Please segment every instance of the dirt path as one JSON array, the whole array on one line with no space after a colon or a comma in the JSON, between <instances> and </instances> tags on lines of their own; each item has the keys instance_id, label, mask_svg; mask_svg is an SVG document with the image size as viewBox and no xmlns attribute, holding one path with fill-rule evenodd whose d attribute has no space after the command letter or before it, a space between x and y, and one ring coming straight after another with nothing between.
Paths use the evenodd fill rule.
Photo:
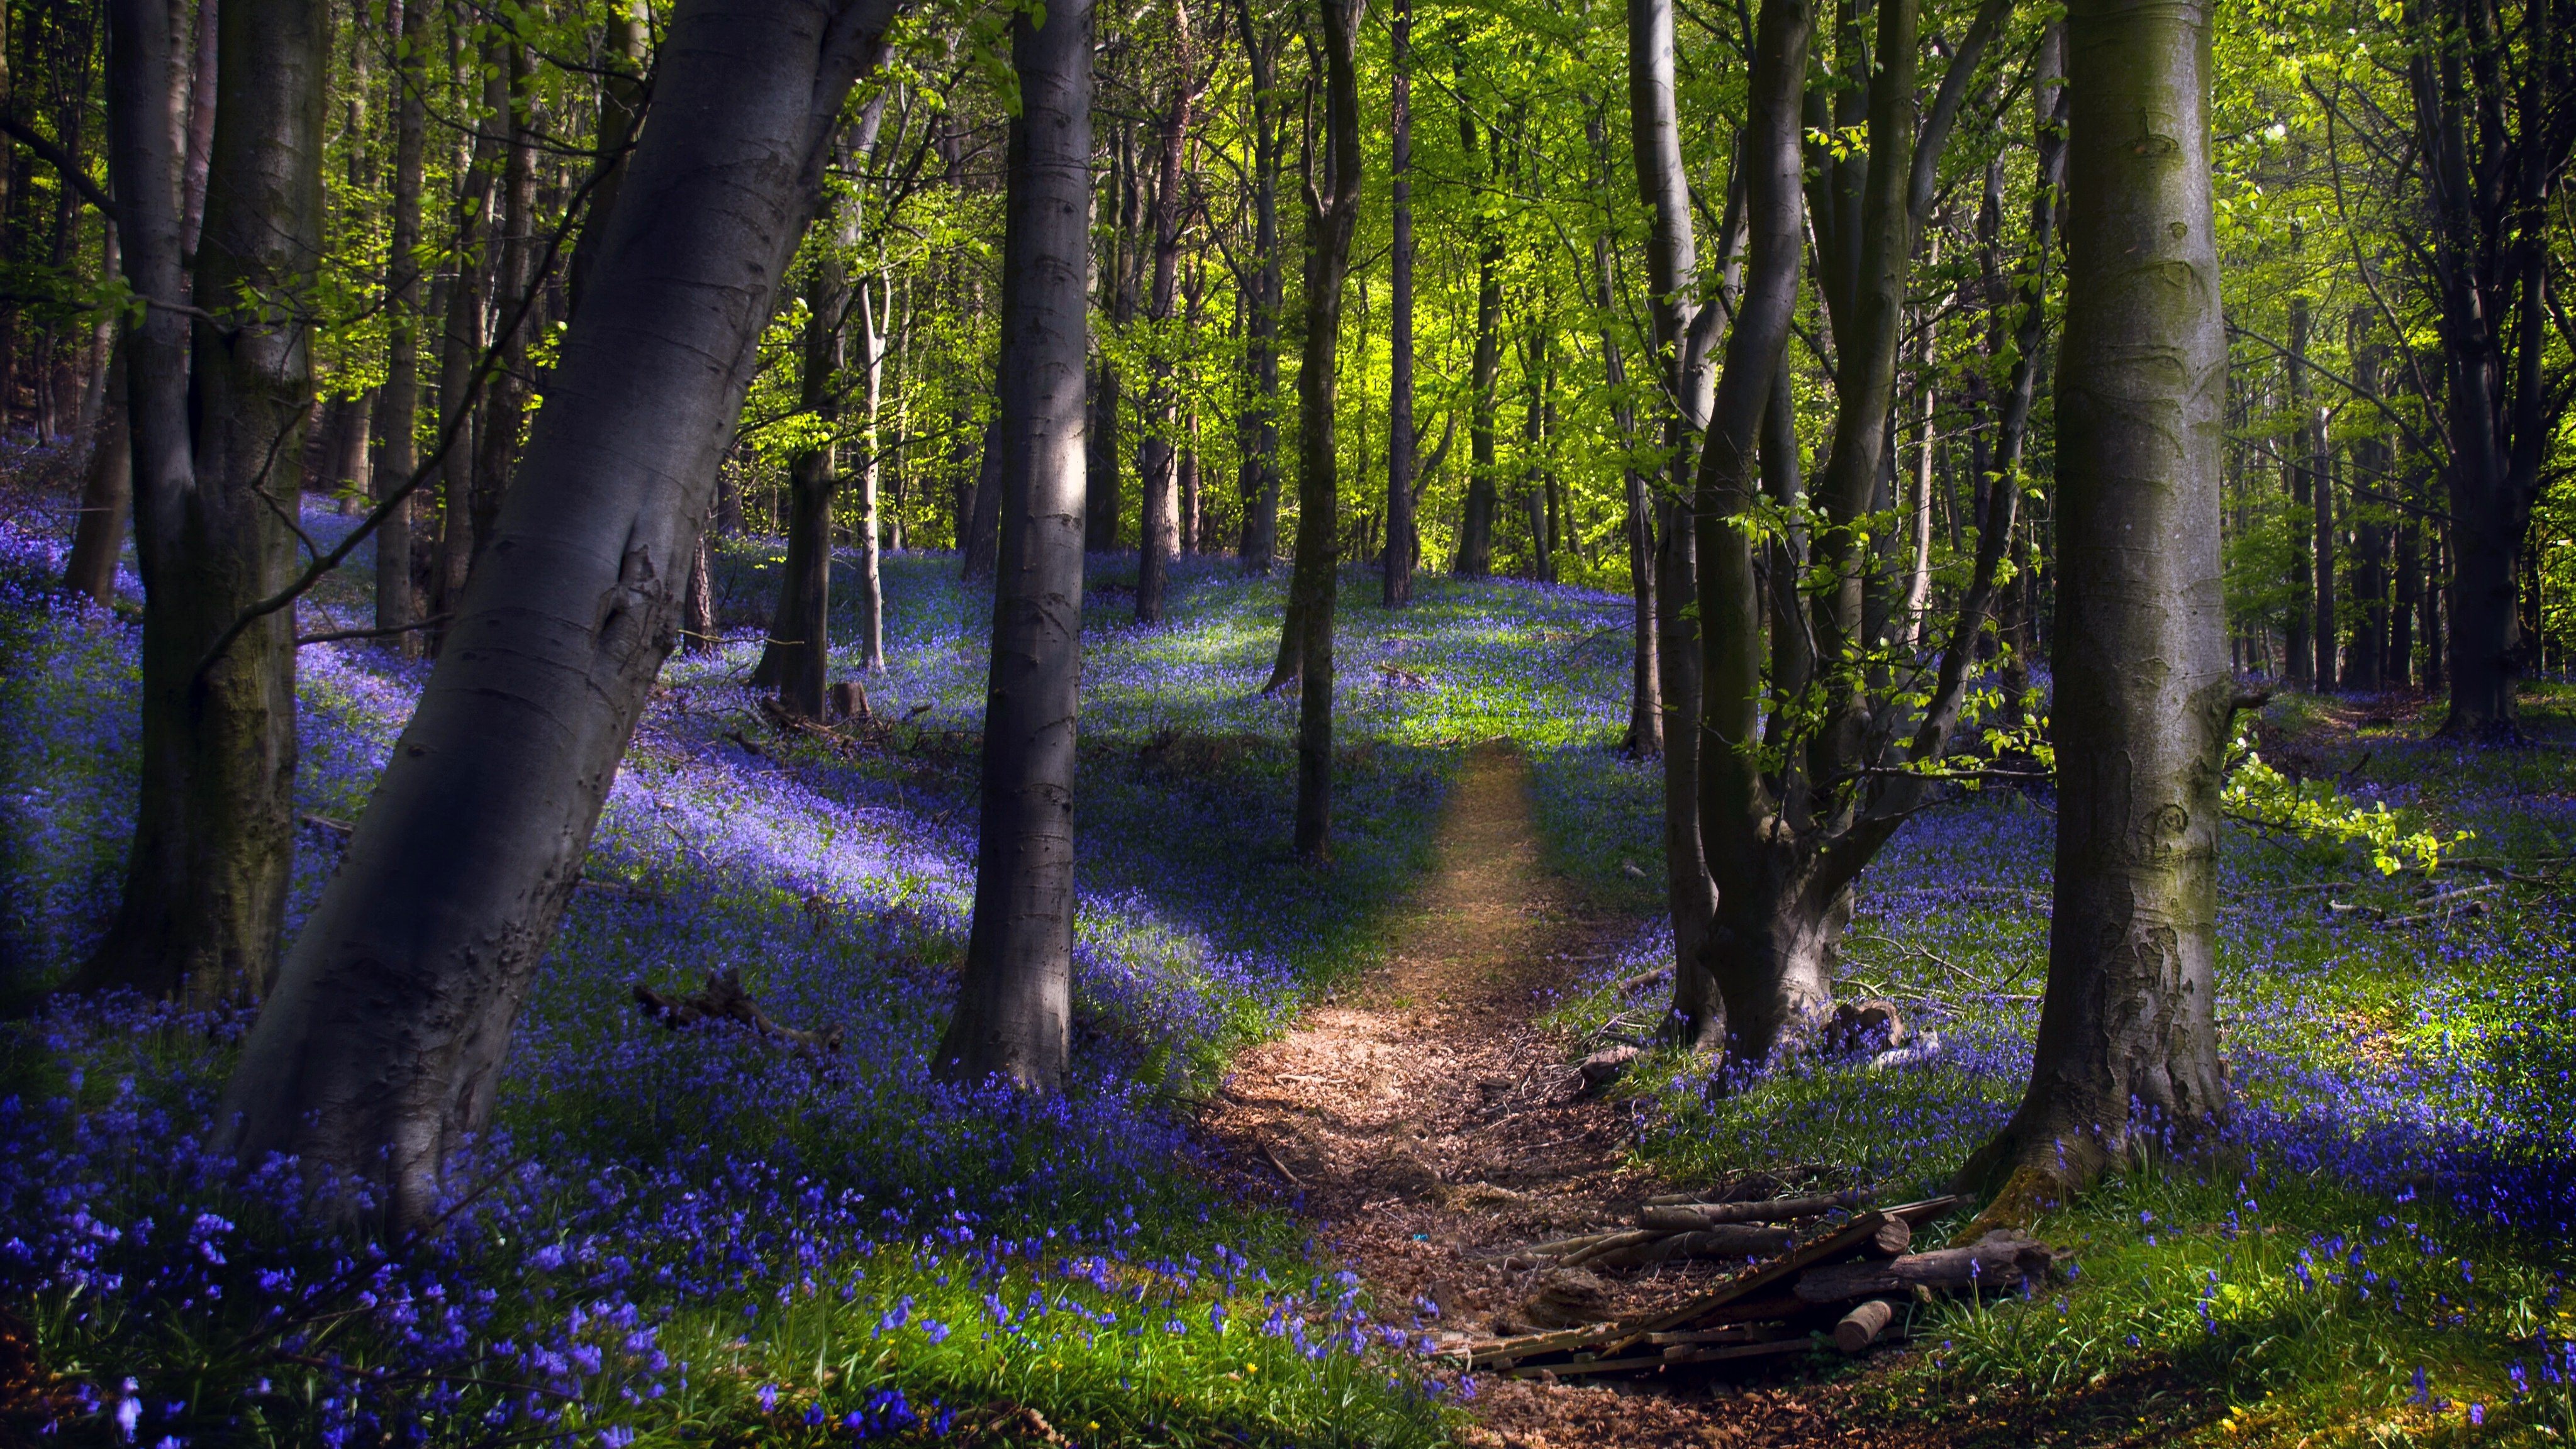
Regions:
<instances>
[{"instance_id":1,"label":"dirt path","mask_svg":"<svg viewBox=\"0 0 2576 1449\"><path fill-rule=\"evenodd\" d=\"M1230 1157L1290 1194L1388 1305L1428 1299L1448 1327L1484 1329L1498 1314L1519 1317L1534 1276L1503 1265L1508 1248L1624 1216L1654 1185L1620 1160L1628 1133L1621 1108L1583 1096L1565 1038L1533 1024L1551 992L1610 951L1623 924L1592 913L1541 864L1520 754L1495 745L1475 752L1445 811L1434 874L1384 972L1309 1015L1301 1029L1245 1055L1205 1120ZM1486 1381L1480 1402L1494 1441L1523 1447L1740 1443L1710 1421L1707 1400ZM1675 1294L1682 1274L1609 1284L1609 1311Z\"/></svg>"}]
</instances>

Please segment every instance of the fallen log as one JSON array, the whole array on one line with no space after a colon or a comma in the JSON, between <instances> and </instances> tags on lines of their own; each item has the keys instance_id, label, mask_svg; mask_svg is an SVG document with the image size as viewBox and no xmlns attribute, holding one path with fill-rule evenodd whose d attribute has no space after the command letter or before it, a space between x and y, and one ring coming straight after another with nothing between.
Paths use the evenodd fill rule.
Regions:
<instances>
[{"instance_id":1,"label":"fallen log","mask_svg":"<svg viewBox=\"0 0 2576 1449\"><path fill-rule=\"evenodd\" d=\"M1895 1310L1893 1303L1883 1299L1871 1299L1852 1308L1834 1327L1832 1335L1836 1345L1845 1355L1857 1355L1869 1347L1887 1328L1894 1318Z\"/></svg>"},{"instance_id":2,"label":"fallen log","mask_svg":"<svg viewBox=\"0 0 2576 1449\"><path fill-rule=\"evenodd\" d=\"M1709 1229L1665 1234L1648 1241L1610 1248L1585 1261L1594 1266L1636 1266L1692 1258L1743 1258L1762 1257L1785 1252L1795 1246L1796 1236L1789 1228L1735 1223Z\"/></svg>"},{"instance_id":3,"label":"fallen log","mask_svg":"<svg viewBox=\"0 0 2576 1449\"><path fill-rule=\"evenodd\" d=\"M1690 1230L1740 1223L1785 1223L1866 1206L1874 1194L1866 1191L1843 1192L1778 1198L1754 1202L1700 1202L1667 1204L1662 1199L1650 1200L1638 1213L1641 1226Z\"/></svg>"},{"instance_id":4,"label":"fallen log","mask_svg":"<svg viewBox=\"0 0 2576 1449\"><path fill-rule=\"evenodd\" d=\"M1804 1245L1785 1256L1729 1280L1726 1284L1660 1313L1625 1326L1639 1333L1665 1331L1704 1321L1729 1304L1776 1287L1784 1287L1803 1272L1865 1251L1891 1219L1910 1223L1935 1219L1958 1203L1955 1195L1866 1212L1833 1234Z\"/></svg>"},{"instance_id":5,"label":"fallen log","mask_svg":"<svg viewBox=\"0 0 2576 1449\"><path fill-rule=\"evenodd\" d=\"M740 985L737 973L729 969L709 974L705 991L689 996L667 995L637 982L631 990L647 1016L676 1031L704 1022L728 1021L749 1027L760 1036L783 1042L805 1051L828 1052L838 1049L843 1030L837 1026L818 1032L786 1026L763 1014Z\"/></svg>"},{"instance_id":6,"label":"fallen log","mask_svg":"<svg viewBox=\"0 0 2576 1449\"><path fill-rule=\"evenodd\" d=\"M1890 1295L1905 1295L1917 1288L1940 1292L1990 1288L2017 1289L2044 1281L2056 1257L2045 1244L2000 1230L1970 1246L1902 1256L1889 1260L1825 1265L1805 1269L1792 1288L1798 1299L1817 1305Z\"/></svg>"}]
</instances>

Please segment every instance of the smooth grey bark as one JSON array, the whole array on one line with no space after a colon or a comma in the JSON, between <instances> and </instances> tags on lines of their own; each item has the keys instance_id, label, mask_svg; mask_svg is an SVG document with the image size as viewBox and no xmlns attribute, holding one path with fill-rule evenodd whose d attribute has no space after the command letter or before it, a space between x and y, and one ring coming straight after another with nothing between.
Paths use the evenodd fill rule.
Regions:
<instances>
[{"instance_id":1,"label":"smooth grey bark","mask_svg":"<svg viewBox=\"0 0 2576 1449\"><path fill-rule=\"evenodd\" d=\"M576 882L591 833L644 702L673 643L697 536L851 80L880 55L895 0L690 0L673 11L660 53L654 105L599 252L582 315L567 333L485 567L468 586L420 703L250 1037L225 1095L215 1142L249 1164L281 1152L366 1186L378 1214L415 1225L436 1210L444 1168L488 1116L515 1019Z\"/></svg>"},{"instance_id":2,"label":"smooth grey bark","mask_svg":"<svg viewBox=\"0 0 2576 1449\"><path fill-rule=\"evenodd\" d=\"M497 72L500 88L486 97L500 105L491 124L506 124L508 138L497 189L499 228L488 238L483 272L486 303L498 329L496 357L482 395L476 426L469 505L470 545L469 568L479 566L489 550L513 469L532 389L529 373L529 315L516 303L540 279L534 278L534 145L529 87L533 64L527 45L511 43L501 47L507 71Z\"/></svg>"},{"instance_id":3,"label":"smooth grey bark","mask_svg":"<svg viewBox=\"0 0 2576 1449\"><path fill-rule=\"evenodd\" d=\"M1499 373L1503 298L1500 277L1503 250L1490 225L1479 219L1474 226L1479 233L1476 331L1470 378L1470 473L1452 574L1473 580L1486 577L1492 568L1492 534L1497 511L1495 409ZM1474 116L1462 108L1460 117L1461 151L1472 158L1479 148ZM1489 176L1501 171L1501 139L1488 133L1486 169Z\"/></svg>"},{"instance_id":4,"label":"smooth grey bark","mask_svg":"<svg viewBox=\"0 0 2576 1449\"><path fill-rule=\"evenodd\" d=\"M1136 619L1139 624L1158 624L1164 617L1168 564L1181 550L1178 449L1174 440L1179 413L1167 340L1178 297L1180 248L1185 205L1185 153L1201 84L1191 43L1187 7L1176 0L1173 9L1177 51L1170 93L1156 130L1156 182L1151 212L1153 225L1152 276L1147 313L1156 340L1142 410L1149 429L1138 445L1142 497Z\"/></svg>"},{"instance_id":5,"label":"smooth grey bark","mask_svg":"<svg viewBox=\"0 0 2576 1449\"><path fill-rule=\"evenodd\" d=\"M1411 36L1413 20L1411 0L1394 0L1389 16L1391 85L1390 104L1391 145L1390 378L1386 512L1387 540L1383 563L1382 604L1390 610L1411 602L1416 543L1412 496L1417 443L1414 413L1415 367L1414 291L1415 247L1412 202Z\"/></svg>"},{"instance_id":6,"label":"smooth grey bark","mask_svg":"<svg viewBox=\"0 0 2576 1449\"><path fill-rule=\"evenodd\" d=\"M1086 548L1096 553L1118 549L1121 529L1121 439L1124 378L1114 361L1104 353L1093 360L1087 446ZM1109 294L1103 308L1112 334L1123 336L1134 321L1138 301L1134 238L1138 223L1138 190L1130 144L1130 127L1116 125L1109 188L1116 205L1107 264L1100 277Z\"/></svg>"},{"instance_id":7,"label":"smooth grey bark","mask_svg":"<svg viewBox=\"0 0 2576 1449\"><path fill-rule=\"evenodd\" d=\"M997 415L984 430L961 566L962 578L990 577L995 569L1002 504L1002 455L1000 421Z\"/></svg>"},{"instance_id":8,"label":"smooth grey bark","mask_svg":"<svg viewBox=\"0 0 2576 1449\"><path fill-rule=\"evenodd\" d=\"M1278 462L1279 325L1284 296L1277 199L1282 150L1276 76L1276 36L1265 36L1254 18L1250 0L1238 0L1237 12L1251 80L1253 173L1254 257L1248 278L1252 293L1245 321L1245 385L1249 396L1240 418L1238 490L1243 505L1239 557L1245 572L1267 576L1275 562L1281 477Z\"/></svg>"},{"instance_id":9,"label":"smooth grey bark","mask_svg":"<svg viewBox=\"0 0 2576 1449\"><path fill-rule=\"evenodd\" d=\"M1321 0L1327 173L1322 190L1310 176L1306 188L1305 332L1298 382L1300 417L1299 519L1290 613L1302 636L1294 854L1311 865L1329 861L1333 781L1334 629L1337 595L1339 542L1336 410L1340 327L1351 243L1361 198L1361 152L1354 52L1361 0Z\"/></svg>"},{"instance_id":10,"label":"smooth grey bark","mask_svg":"<svg viewBox=\"0 0 2576 1449\"><path fill-rule=\"evenodd\" d=\"M893 302L882 273L863 281L858 295L864 423L861 438L863 462L858 474L859 512L859 639L862 669L875 674L885 669L882 541L889 528L881 494L883 471L881 423L884 377ZM901 522L899 505L892 520L893 547L901 548ZM820 638L825 627L818 625L808 635Z\"/></svg>"},{"instance_id":11,"label":"smooth grey bark","mask_svg":"<svg viewBox=\"0 0 2576 1449\"><path fill-rule=\"evenodd\" d=\"M1627 10L1631 139L1639 191L1652 216L1646 249L1656 374L1664 392L1658 412L1669 465L1657 511L1654 602L1662 745L1667 907L1675 932L1675 992L1667 1024L1688 1047L1711 1047L1721 1040L1723 1020L1704 950L1716 902L1700 839L1698 776L1701 702L1699 628L1692 609L1697 593L1696 532L1690 510L1695 435L1706 423L1713 354L1706 344L1693 345L1700 308L1695 229L1680 146L1676 97L1674 19L1671 0L1630 0Z\"/></svg>"},{"instance_id":12,"label":"smooth grey bark","mask_svg":"<svg viewBox=\"0 0 2576 1449\"><path fill-rule=\"evenodd\" d=\"M274 973L293 853L293 778L297 759L292 610L262 617L213 658L208 652L238 615L278 588L292 571L302 452L298 431L312 403L310 326L301 313L321 247L324 90L328 71L326 12L321 0L235 0L223 10L217 108L195 264L195 326L169 307L149 307L130 333L129 400L135 432L135 534L145 594L140 798L121 905L106 938L72 983L79 988L125 987L202 1004L264 994ZM120 0L109 8L115 70L112 157L122 217L127 278L141 296L177 304L183 296L179 162L174 142L172 17L158 0Z\"/></svg>"},{"instance_id":13,"label":"smooth grey bark","mask_svg":"<svg viewBox=\"0 0 2576 1449\"><path fill-rule=\"evenodd\" d=\"M968 1082L1002 1078L1025 1090L1054 1091L1063 1087L1070 1059L1070 979L1075 906L1073 812L1085 534L1084 382L1087 351L1093 13L1088 0L1049 5L1041 27L1023 10L1012 20L1012 54L1022 105L1009 127L999 428L1004 504L982 771L975 907L957 1006L933 1061L938 1076Z\"/></svg>"},{"instance_id":14,"label":"smooth grey bark","mask_svg":"<svg viewBox=\"0 0 2576 1449\"><path fill-rule=\"evenodd\" d=\"M2307 354L2312 326L2310 299L2302 293L2291 297L2288 308L2289 354L2287 359L2289 403L2298 424L2294 437L2280 449L2292 505L2288 521L2291 536L2289 580L2292 592L2285 627L2286 679L2294 686L2305 688L2316 684L2315 662L2318 655L2311 626L2320 613L2316 602L2312 537L2315 525L2316 476L2307 439L2310 405ZM2292 243L2294 251L2300 238L2294 225Z\"/></svg>"},{"instance_id":15,"label":"smooth grey bark","mask_svg":"<svg viewBox=\"0 0 2576 1449\"><path fill-rule=\"evenodd\" d=\"M565 287L567 311L577 313L608 217L612 215L647 99L645 79L649 25L642 0L624 0L610 9L604 29L597 140L607 166L592 191L587 212L566 269ZM427 0L412 0L406 15L425 8Z\"/></svg>"},{"instance_id":16,"label":"smooth grey bark","mask_svg":"<svg viewBox=\"0 0 2576 1449\"><path fill-rule=\"evenodd\" d=\"M133 454L129 404L128 349L121 326L111 349L107 369L107 391L93 435L73 544L65 566L64 587L103 605L113 603L116 566L127 531L132 501Z\"/></svg>"},{"instance_id":17,"label":"smooth grey bark","mask_svg":"<svg viewBox=\"0 0 2576 1449\"><path fill-rule=\"evenodd\" d=\"M1646 759L1663 750L1653 575L1655 543L1649 480L1632 462L1623 467L1623 525L1631 583L1631 629L1630 718L1621 749L1631 759ZM1636 411L1627 393L1629 383L1624 348L1614 322L1616 291L1610 237L1601 233L1593 238L1594 294L1605 380L1615 398L1612 421L1623 444L1632 451L1640 444ZM1590 125L1596 155L1605 150L1602 127L1596 117Z\"/></svg>"},{"instance_id":18,"label":"smooth grey bark","mask_svg":"<svg viewBox=\"0 0 2576 1449\"><path fill-rule=\"evenodd\" d=\"M380 499L408 485L418 465L420 269L418 259L427 121L425 102L428 0L407 0L402 5L394 79L395 152L390 194L390 248L386 298L387 380L378 393L374 433L380 441L374 477ZM418 656L422 641L412 628L422 617L413 556L417 499L405 497L376 526L374 627L388 632L383 643L404 659Z\"/></svg>"},{"instance_id":19,"label":"smooth grey bark","mask_svg":"<svg viewBox=\"0 0 2576 1449\"><path fill-rule=\"evenodd\" d=\"M451 230L438 388L440 426L453 437L439 463L440 530L429 592L431 614L452 620L457 614L473 556L472 514L476 448L474 403L483 388L477 365L485 346L483 328L498 252L489 234L488 216L508 131L507 83L497 46L487 46L479 63L485 68L484 119L476 131L458 188Z\"/></svg>"},{"instance_id":20,"label":"smooth grey bark","mask_svg":"<svg viewBox=\"0 0 2576 1449\"><path fill-rule=\"evenodd\" d=\"M2064 1198L2168 1129L2184 1134L2224 1111L2226 1092L2213 1015L2218 815L2222 759L2232 707L2220 554L2226 361L2208 155L2210 9L2202 0L2074 0L2066 21L2071 106L2068 314L2057 381L2059 577L2053 722L2059 768L2058 827L2048 980L2029 1088L2012 1122L1964 1168L1963 1183L2000 1191L1986 1218L2020 1220Z\"/></svg>"},{"instance_id":21,"label":"smooth grey bark","mask_svg":"<svg viewBox=\"0 0 2576 1449\"><path fill-rule=\"evenodd\" d=\"M1922 798L1927 778L1901 767L1944 755L1964 696L1959 679L1992 581L1977 578L1966 593L1977 603L1918 704L1900 696L1926 684L1922 662L1870 647L1895 600L1866 543L1867 519L1891 480L1895 375L1909 272L1934 193L1938 161L2010 4L1987 0L1956 47L1931 103L1917 118L1917 0L1879 0L1873 37L1847 12L1835 63L1863 80L1839 92L1834 104L1863 123L1867 151L1819 162L1801 210L1762 188L1800 175L1763 146L1796 144L1800 108L1747 129L1747 212L1756 250L1713 404L1695 499L1703 666L1699 832L1718 900L1706 956L1724 1006L1727 1050L1750 1061L1801 1041L1830 1001L1832 966L1857 876ZM1804 221L1811 222L1819 260L1818 288L1833 326L1835 431L1813 494L1817 526L1769 560L1774 594L1764 598L1743 518L1756 507L1756 436L1764 472L1776 475L1797 453L1775 365L1738 351L1748 327L1786 334ZM1782 657L1765 689L1765 624ZM1797 578L1804 608L1775 588ZM1767 708L1772 724L1757 752L1756 732ZM1803 109L1811 120L1823 102L1811 92Z\"/></svg>"}]
</instances>

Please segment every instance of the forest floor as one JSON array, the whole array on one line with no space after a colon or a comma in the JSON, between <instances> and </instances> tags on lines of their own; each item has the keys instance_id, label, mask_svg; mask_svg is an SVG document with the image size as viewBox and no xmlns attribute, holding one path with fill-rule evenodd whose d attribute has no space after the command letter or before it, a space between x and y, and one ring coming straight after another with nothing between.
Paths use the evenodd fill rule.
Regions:
<instances>
[{"instance_id":1,"label":"forest floor","mask_svg":"<svg viewBox=\"0 0 2576 1449\"><path fill-rule=\"evenodd\" d=\"M1579 1280L1507 1266L1513 1247L1626 1219L1641 1198L1670 1186L1637 1159L1632 1105L1585 1088L1579 1037L1551 1017L1556 989L1574 969L1614 959L1634 925L1545 867L1523 753L1498 740L1473 751L1444 808L1431 875L1402 922L1386 963L1304 1016L1296 1029L1244 1052L1200 1123L1252 1192L1267 1191L1318 1225L1328 1248L1361 1276L1384 1312L1408 1303L1454 1328L1528 1331L1534 1293L1601 1290L1594 1317L1620 1315L1704 1289L1727 1271L1712 1264L1657 1265L1642 1276ZM1461 1441L1501 1449L1805 1446L1868 1440L1874 1445L2147 1444L2214 1418L2223 1403L2168 1375L2105 1384L2047 1405L1914 1402L1887 1374L1902 1352L1821 1376L1804 1369L1699 1373L1601 1386L1485 1379Z\"/></svg>"}]
</instances>

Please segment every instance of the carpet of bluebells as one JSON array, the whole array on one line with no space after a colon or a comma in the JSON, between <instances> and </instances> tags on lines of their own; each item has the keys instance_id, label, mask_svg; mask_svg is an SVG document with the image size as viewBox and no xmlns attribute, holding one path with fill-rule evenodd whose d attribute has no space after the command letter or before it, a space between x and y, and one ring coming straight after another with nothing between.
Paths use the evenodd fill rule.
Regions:
<instances>
[{"instance_id":1,"label":"carpet of bluebells","mask_svg":"<svg viewBox=\"0 0 2576 1449\"><path fill-rule=\"evenodd\" d=\"M2537 1442L2576 1440L2576 1304L2566 1296L2576 1243L2576 906L2561 875L2576 844L2576 694L2557 687L2526 696L2531 747L2475 749L2432 738L2439 707L2397 698L2276 704L2263 732L2283 759L2443 829L2474 832L2437 887L2470 895L2428 906L2420 876L2381 877L2356 851L2231 828L2223 849L2218 1011L2236 1111L2216 1142L2167 1151L2042 1225L2043 1236L2079 1251L2072 1284L2027 1303L1922 1311L1915 1333L1938 1345L1915 1370L1944 1390L2066 1392L2167 1371L2226 1390L2229 1443ZM1794 1163L1824 1164L1907 1196L1937 1194L1969 1152L2010 1118L2026 1082L2046 962L2053 823L2046 794L1996 790L1917 817L1865 877L1841 966L1841 993L1890 997L1939 1045L1900 1065L1790 1059L1747 1080L1713 1081L1704 1062L1668 1058L1637 1078L1632 1102L1646 1156L1684 1179ZM1558 863L1647 912L1661 871L1658 774L1594 751L1542 778L1541 822ZM1620 1000L1613 984L1669 957L1670 930L1650 931L1573 992L1562 1014L1573 1023L1632 1023L1657 1004L1649 991Z\"/></svg>"},{"instance_id":2,"label":"carpet of bluebells","mask_svg":"<svg viewBox=\"0 0 2576 1449\"><path fill-rule=\"evenodd\" d=\"M1620 718L1616 600L1582 592L1436 585L1400 619L1368 610L1346 648L1340 828L1329 873L1287 858L1293 700L1259 698L1284 588L1199 560L1175 570L1171 624L1132 627L1132 559L1095 559L1086 661L1075 1090L1048 1101L934 1085L925 1068L964 947L989 596L955 581L953 555L887 560L889 671L864 680L884 729L861 748L796 740L761 725L747 686L782 550L771 540L728 540L718 557L723 646L675 658L615 787L575 902L520 1025L496 1119L434 1230L390 1245L335 1232L299 1171L210 1160L197 1146L248 1017L123 1000L49 1003L0 1029L0 1310L53 1376L6 1426L74 1443L789 1443L1001 1434L1038 1443L1430 1443L1470 1382L1434 1369L1410 1308L1369 1303L1286 1215L1228 1199L1199 1168L1184 1113L1238 1045L1380 950L1463 748L1497 734L1574 745ZM0 779L0 985L23 1002L75 965L112 912L132 813L137 584L107 610L55 590L67 529L39 509L0 524ZM309 645L299 655L300 839L290 929L310 908L426 673L379 646ZM729 968L776 1019L844 1033L830 1057L788 1054L740 1032L666 1033L635 1011L632 983L682 988ZM365 623L365 547L301 607L305 631ZM305 527L326 545L348 522L316 505Z\"/></svg>"}]
</instances>

